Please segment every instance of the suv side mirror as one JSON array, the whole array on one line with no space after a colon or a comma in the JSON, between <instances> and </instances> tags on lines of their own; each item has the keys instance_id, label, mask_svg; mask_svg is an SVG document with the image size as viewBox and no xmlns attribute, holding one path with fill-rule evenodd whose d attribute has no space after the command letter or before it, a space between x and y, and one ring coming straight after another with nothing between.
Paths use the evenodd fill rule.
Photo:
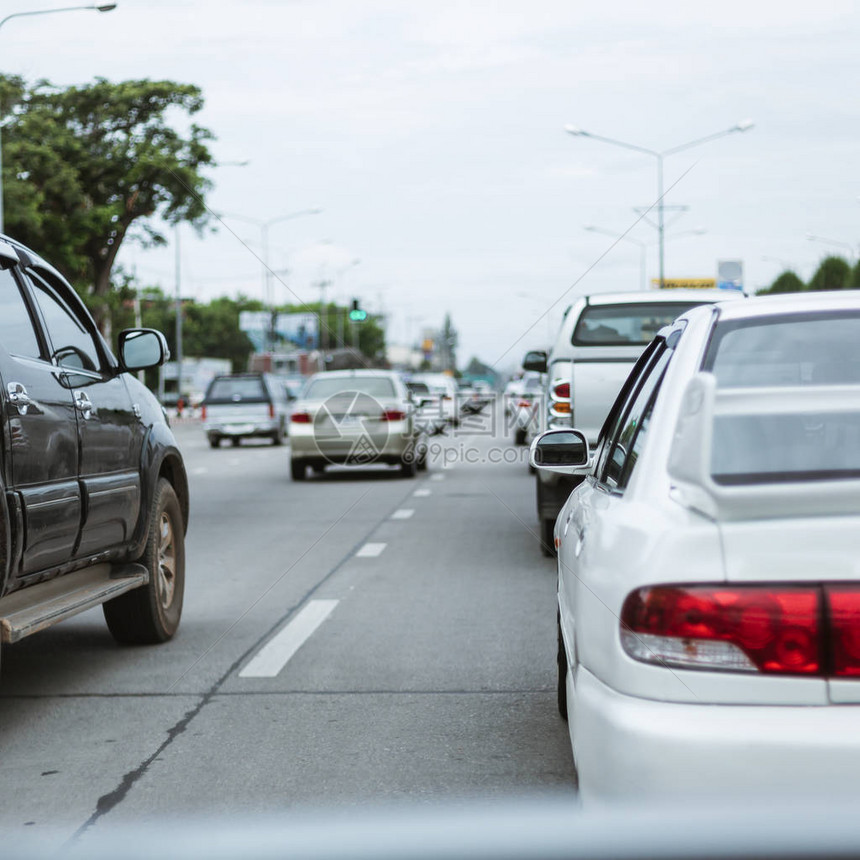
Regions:
<instances>
[{"instance_id":1,"label":"suv side mirror","mask_svg":"<svg viewBox=\"0 0 860 860\"><path fill-rule=\"evenodd\" d=\"M153 329L129 329L121 332L118 339L120 360L124 370L129 371L143 370L161 365L169 358L170 354L164 335Z\"/></svg>"},{"instance_id":2,"label":"suv side mirror","mask_svg":"<svg viewBox=\"0 0 860 860\"><path fill-rule=\"evenodd\" d=\"M522 365L525 371L534 371L540 373L547 373L547 353L544 351L529 351L523 360Z\"/></svg>"}]
</instances>

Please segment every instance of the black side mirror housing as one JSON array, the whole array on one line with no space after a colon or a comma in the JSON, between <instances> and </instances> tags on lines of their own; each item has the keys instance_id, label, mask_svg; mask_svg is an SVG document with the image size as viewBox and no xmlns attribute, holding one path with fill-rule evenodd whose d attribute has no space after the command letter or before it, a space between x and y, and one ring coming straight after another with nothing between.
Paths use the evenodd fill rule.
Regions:
<instances>
[{"instance_id":1,"label":"black side mirror housing","mask_svg":"<svg viewBox=\"0 0 860 860\"><path fill-rule=\"evenodd\" d=\"M534 350L527 353L522 363L524 370L533 371L540 373L547 373L547 352Z\"/></svg>"}]
</instances>

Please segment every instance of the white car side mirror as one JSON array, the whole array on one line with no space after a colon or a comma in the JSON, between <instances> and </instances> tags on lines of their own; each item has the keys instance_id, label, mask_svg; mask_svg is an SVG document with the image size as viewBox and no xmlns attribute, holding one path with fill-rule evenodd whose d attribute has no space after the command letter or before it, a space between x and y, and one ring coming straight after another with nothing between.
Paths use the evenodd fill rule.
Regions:
<instances>
[{"instance_id":1,"label":"white car side mirror","mask_svg":"<svg viewBox=\"0 0 860 860\"><path fill-rule=\"evenodd\" d=\"M530 447L530 464L536 468L567 475L579 475L588 473L592 465L588 442L584 434L577 430L565 430L548 430L534 439Z\"/></svg>"}]
</instances>

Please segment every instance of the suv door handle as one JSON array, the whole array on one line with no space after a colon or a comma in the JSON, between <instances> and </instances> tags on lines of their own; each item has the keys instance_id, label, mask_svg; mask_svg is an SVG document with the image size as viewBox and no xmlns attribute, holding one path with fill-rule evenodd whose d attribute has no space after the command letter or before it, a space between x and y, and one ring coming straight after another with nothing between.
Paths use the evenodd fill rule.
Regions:
<instances>
[{"instance_id":1,"label":"suv door handle","mask_svg":"<svg viewBox=\"0 0 860 860\"><path fill-rule=\"evenodd\" d=\"M29 396L24 385L18 382L10 382L7 386L7 390L10 403L17 409L18 414L22 415L26 415L30 407L35 407L35 403Z\"/></svg>"},{"instance_id":2,"label":"suv door handle","mask_svg":"<svg viewBox=\"0 0 860 860\"><path fill-rule=\"evenodd\" d=\"M93 410L93 405L88 396L84 391L77 391L75 394L75 405L81 412L85 420L91 417Z\"/></svg>"}]
</instances>

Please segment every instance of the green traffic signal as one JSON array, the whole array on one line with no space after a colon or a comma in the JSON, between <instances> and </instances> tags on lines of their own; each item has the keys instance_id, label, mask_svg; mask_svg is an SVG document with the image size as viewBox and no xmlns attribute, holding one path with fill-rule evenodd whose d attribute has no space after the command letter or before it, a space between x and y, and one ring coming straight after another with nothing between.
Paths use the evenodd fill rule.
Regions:
<instances>
[{"instance_id":1,"label":"green traffic signal","mask_svg":"<svg viewBox=\"0 0 860 860\"><path fill-rule=\"evenodd\" d=\"M353 300L352 304L352 308L349 312L349 320L352 322L361 322L366 321L368 315L366 311L360 308L358 300Z\"/></svg>"}]
</instances>

